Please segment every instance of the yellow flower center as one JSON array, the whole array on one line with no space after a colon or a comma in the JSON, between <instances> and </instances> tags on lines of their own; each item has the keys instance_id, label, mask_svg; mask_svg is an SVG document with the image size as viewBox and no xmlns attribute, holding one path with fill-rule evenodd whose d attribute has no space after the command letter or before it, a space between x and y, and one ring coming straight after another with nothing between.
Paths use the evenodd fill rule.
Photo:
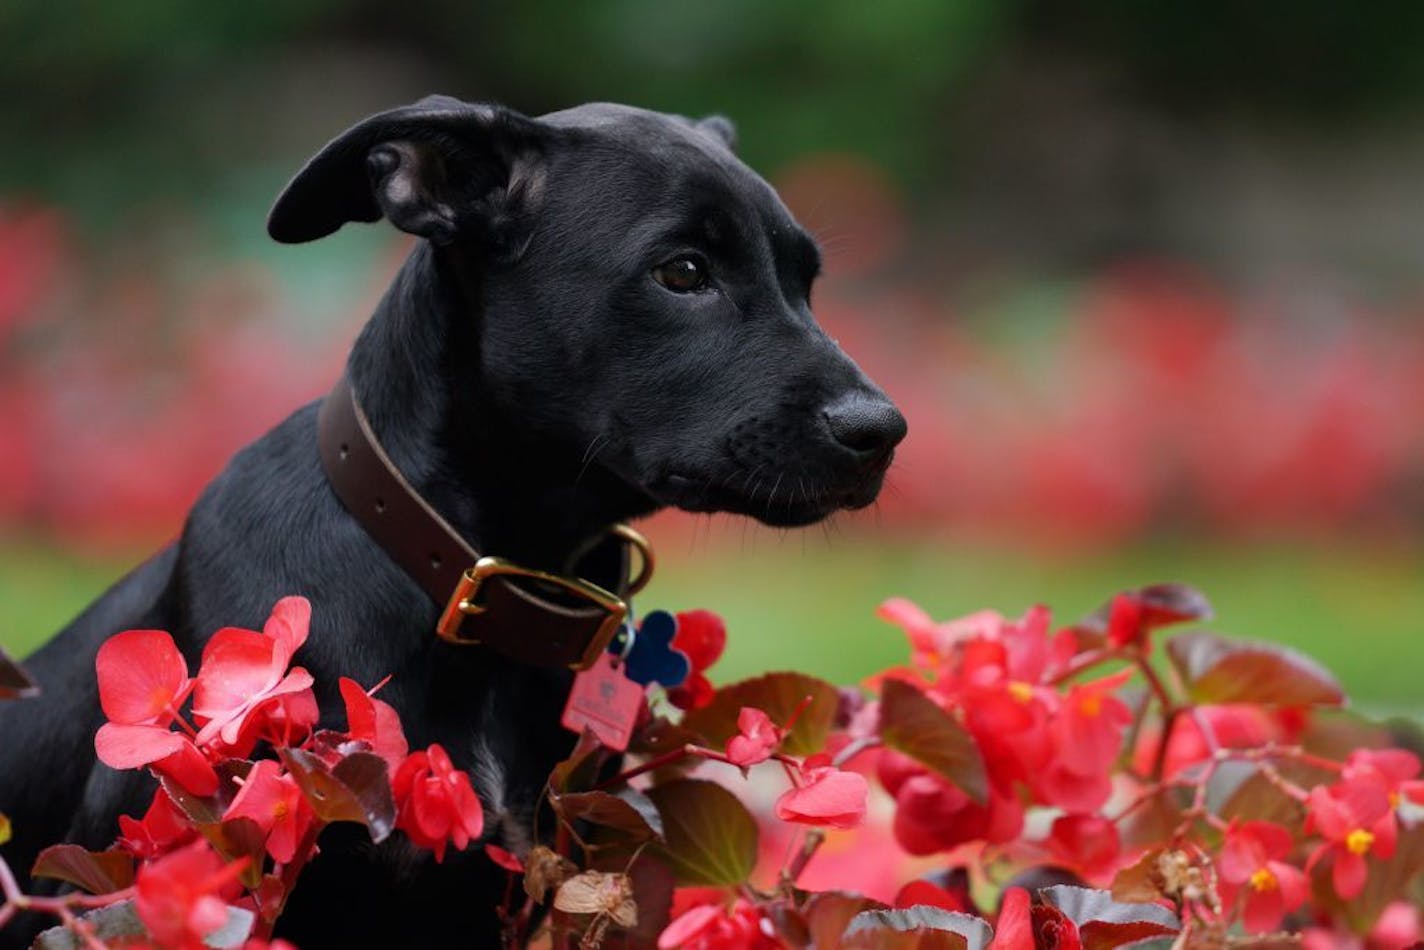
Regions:
<instances>
[{"instance_id":1,"label":"yellow flower center","mask_svg":"<svg viewBox=\"0 0 1424 950\"><path fill-rule=\"evenodd\" d=\"M1079 703L1080 712L1085 716L1090 717L1096 717L1101 713L1102 703L1101 695L1091 693L1084 696Z\"/></svg>"},{"instance_id":2,"label":"yellow flower center","mask_svg":"<svg viewBox=\"0 0 1424 950\"><path fill-rule=\"evenodd\" d=\"M1016 701L1021 704L1027 704L1031 699L1033 695L1033 688L1029 683L1022 681L1012 681L1007 685L1007 690L1010 696Z\"/></svg>"},{"instance_id":3,"label":"yellow flower center","mask_svg":"<svg viewBox=\"0 0 1424 950\"><path fill-rule=\"evenodd\" d=\"M1264 892L1276 890L1279 885L1277 878L1273 872L1266 867L1262 867L1253 873L1248 882L1256 892Z\"/></svg>"},{"instance_id":4,"label":"yellow flower center","mask_svg":"<svg viewBox=\"0 0 1424 950\"><path fill-rule=\"evenodd\" d=\"M1373 844L1375 837L1373 833L1362 828L1357 828L1349 833L1346 837L1345 842L1347 849L1355 855L1364 855L1369 851Z\"/></svg>"},{"instance_id":5,"label":"yellow flower center","mask_svg":"<svg viewBox=\"0 0 1424 950\"><path fill-rule=\"evenodd\" d=\"M157 715L163 712L167 707L170 700L170 693L163 685L159 685L152 688L150 692L149 705L153 715Z\"/></svg>"},{"instance_id":6,"label":"yellow flower center","mask_svg":"<svg viewBox=\"0 0 1424 950\"><path fill-rule=\"evenodd\" d=\"M274 818L279 819L285 818L289 812L289 805L284 801L278 801L273 808L273 814Z\"/></svg>"}]
</instances>

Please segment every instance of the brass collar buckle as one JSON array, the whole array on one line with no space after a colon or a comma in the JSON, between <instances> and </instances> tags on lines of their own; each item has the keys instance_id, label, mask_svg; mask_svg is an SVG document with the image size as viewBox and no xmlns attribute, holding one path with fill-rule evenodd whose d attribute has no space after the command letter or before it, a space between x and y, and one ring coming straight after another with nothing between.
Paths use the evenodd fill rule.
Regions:
<instances>
[{"instance_id":1,"label":"brass collar buckle","mask_svg":"<svg viewBox=\"0 0 1424 950\"><path fill-rule=\"evenodd\" d=\"M572 669L581 670L590 667L605 650L628 616L629 606L622 597L580 577L559 574L526 567L503 558L486 556L464 571L437 624L437 635L448 642L468 645L482 643L478 638L460 634L465 618L483 614L488 609L481 599L481 590L487 580L497 577L526 578L559 588L563 592L604 612L577 661L569 664ZM610 529L610 533L637 549L642 563L639 575L628 584L628 596L641 590L650 580L653 569L653 557L650 545L644 536L627 525L619 524Z\"/></svg>"}]
</instances>

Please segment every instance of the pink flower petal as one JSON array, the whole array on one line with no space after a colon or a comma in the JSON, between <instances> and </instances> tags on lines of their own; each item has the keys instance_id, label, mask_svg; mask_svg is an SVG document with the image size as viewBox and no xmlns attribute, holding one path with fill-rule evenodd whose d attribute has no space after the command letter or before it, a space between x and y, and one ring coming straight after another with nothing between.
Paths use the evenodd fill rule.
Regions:
<instances>
[{"instance_id":1,"label":"pink flower petal","mask_svg":"<svg viewBox=\"0 0 1424 950\"><path fill-rule=\"evenodd\" d=\"M183 736L166 728L148 725L128 725L106 722L97 732L95 738L95 750L100 761L114 769L128 769L139 768L178 752L188 740Z\"/></svg>"},{"instance_id":2,"label":"pink flower petal","mask_svg":"<svg viewBox=\"0 0 1424 950\"><path fill-rule=\"evenodd\" d=\"M280 654L283 658L282 667L286 666L299 648L304 644L308 636L312 610L308 599L298 596L289 596L281 599L275 604L263 630L265 635L277 642Z\"/></svg>"},{"instance_id":3,"label":"pink flower petal","mask_svg":"<svg viewBox=\"0 0 1424 950\"><path fill-rule=\"evenodd\" d=\"M159 630L130 630L112 636L101 645L96 656L96 668L101 706L108 719L115 723L135 725L140 724L166 725L171 718L165 711L180 704L189 684L186 664L169 634Z\"/></svg>"}]
</instances>

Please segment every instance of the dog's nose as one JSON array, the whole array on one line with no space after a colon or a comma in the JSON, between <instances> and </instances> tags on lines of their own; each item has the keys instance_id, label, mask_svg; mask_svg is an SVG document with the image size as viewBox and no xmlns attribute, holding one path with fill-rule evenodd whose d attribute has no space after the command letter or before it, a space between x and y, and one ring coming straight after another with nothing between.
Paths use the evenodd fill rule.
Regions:
<instances>
[{"instance_id":1,"label":"dog's nose","mask_svg":"<svg viewBox=\"0 0 1424 950\"><path fill-rule=\"evenodd\" d=\"M852 392L833 401L823 411L829 429L836 442L845 448L863 457L886 456L904 437L907 431L906 421L894 405L884 397L861 392Z\"/></svg>"}]
</instances>

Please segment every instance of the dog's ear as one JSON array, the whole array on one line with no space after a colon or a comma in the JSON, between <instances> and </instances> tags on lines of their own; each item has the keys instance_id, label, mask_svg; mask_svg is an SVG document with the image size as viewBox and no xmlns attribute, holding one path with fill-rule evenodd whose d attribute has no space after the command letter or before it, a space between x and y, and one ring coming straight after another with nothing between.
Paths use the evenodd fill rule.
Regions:
<instances>
[{"instance_id":1,"label":"dog's ear","mask_svg":"<svg viewBox=\"0 0 1424 950\"><path fill-rule=\"evenodd\" d=\"M331 141L299 171L279 196L268 218L268 232L277 242L300 243L328 235L349 221L373 222L385 216L395 227L445 245L463 237L487 238L509 247L519 243L508 231L525 213L538 191L540 157L551 131L536 121L499 106L467 103L445 96L430 96L415 104L370 116Z\"/></svg>"},{"instance_id":2,"label":"dog's ear","mask_svg":"<svg viewBox=\"0 0 1424 950\"><path fill-rule=\"evenodd\" d=\"M737 134L735 126L731 120L724 116L718 114L706 117L697 121L695 125L698 129L711 135L720 141L731 151L735 152L737 147Z\"/></svg>"}]
</instances>

